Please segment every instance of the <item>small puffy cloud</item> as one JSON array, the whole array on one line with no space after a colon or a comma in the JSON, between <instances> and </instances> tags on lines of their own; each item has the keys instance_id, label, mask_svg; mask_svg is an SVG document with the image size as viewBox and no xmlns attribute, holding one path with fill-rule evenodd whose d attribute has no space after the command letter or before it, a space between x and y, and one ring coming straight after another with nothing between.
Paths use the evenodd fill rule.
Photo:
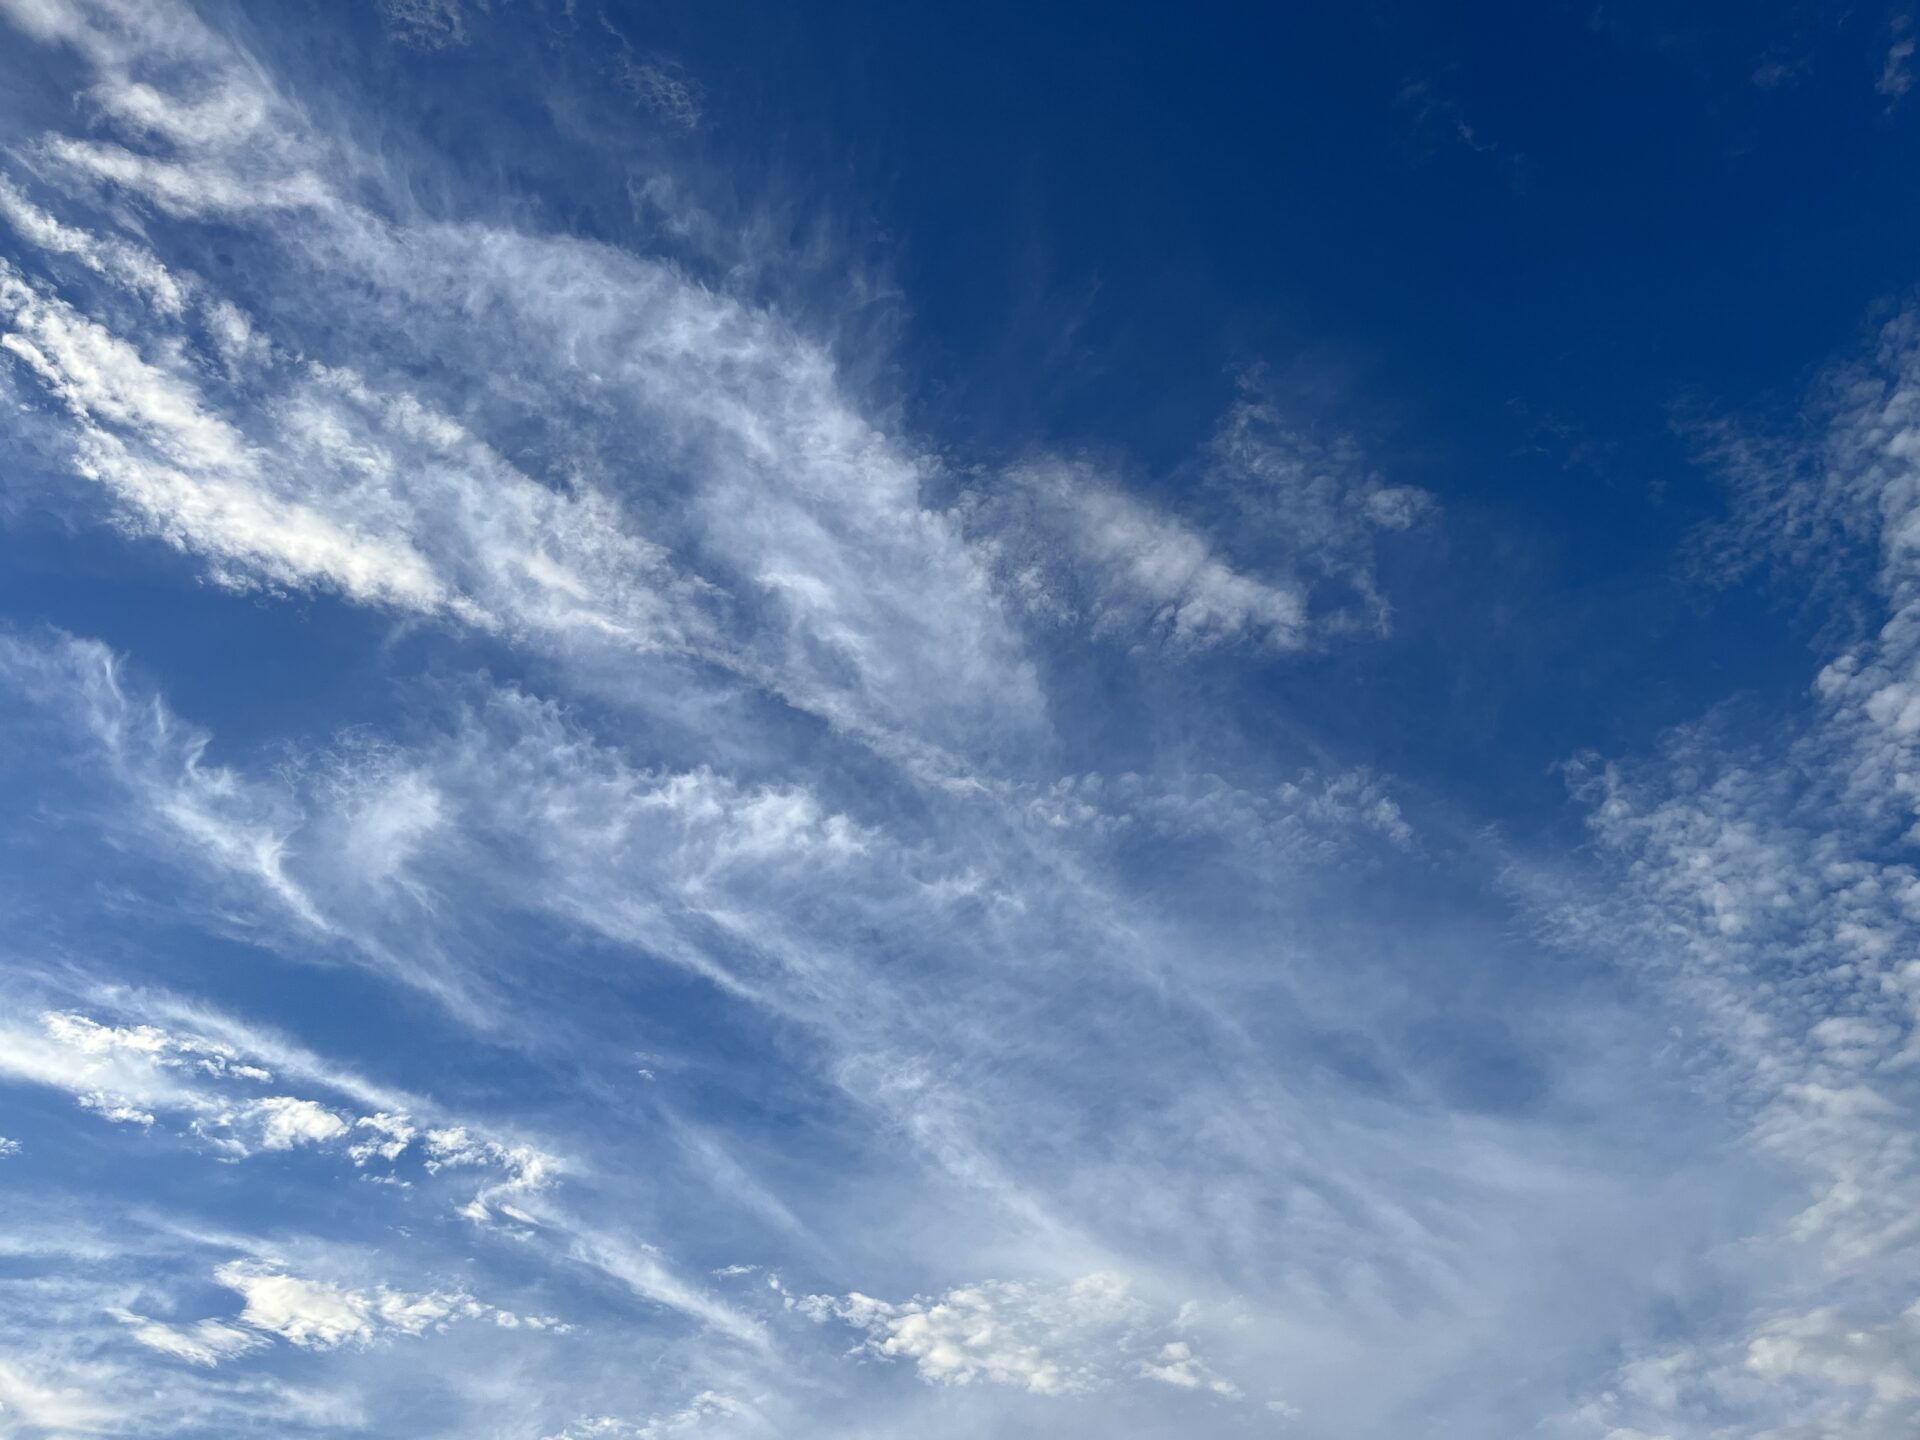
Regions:
<instances>
[{"instance_id":1,"label":"small puffy cloud","mask_svg":"<svg viewBox=\"0 0 1920 1440\"><path fill-rule=\"evenodd\" d=\"M1238 1398L1241 1392L1236 1385L1214 1373L1195 1353L1187 1342L1176 1341L1165 1344L1153 1357L1137 1362L1137 1373L1145 1378L1184 1389L1203 1389L1228 1398Z\"/></svg>"},{"instance_id":2,"label":"small puffy cloud","mask_svg":"<svg viewBox=\"0 0 1920 1440\"><path fill-rule=\"evenodd\" d=\"M311 1096L258 1094L274 1072L241 1046L145 1023L114 1025L74 1011L48 1011L37 1031L0 1029L0 1074L65 1091L79 1107L111 1122L191 1136L224 1160L239 1161L256 1155L309 1150L336 1153L360 1169L414 1160L430 1175L451 1169L483 1171L480 1191L460 1213L490 1219L490 1206L511 1210L511 1201L545 1189L560 1169L558 1159L533 1145L507 1142L459 1125L426 1128L403 1110L382 1110L362 1116ZM367 1092L353 1077L334 1074L329 1079L352 1094Z\"/></svg>"},{"instance_id":3,"label":"small puffy cloud","mask_svg":"<svg viewBox=\"0 0 1920 1440\"><path fill-rule=\"evenodd\" d=\"M417 1336L462 1320L487 1320L502 1328L565 1331L568 1327L547 1316L523 1316L488 1305L460 1291L409 1293L381 1286L365 1291L296 1276L273 1264L236 1260L220 1266L214 1274L218 1283L240 1295L245 1305L237 1323L307 1349L329 1350L348 1345L365 1345L389 1335Z\"/></svg>"},{"instance_id":4,"label":"small puffy cloud","mask_svg":"<svg viewBox=\"0 0 1920 1440\"><path fill-rule=\"evenodd\" d=\"M377 1327L375 1305L367 1296L331 1285L309 1281L244 1262L232 1262L216 1271L217 1282L239 1293L246 1305L240 1317L242 1324L282 1337L296 1346L329 1350L351 1341L365 1342L373 1337Z\"/></svg>"},{"instance_id":5,"label":"small puffy cloud","mask_svg":"<svg viewBox=\"0 0 1920 1440\"><path fill-rule=\"evenodd\" d=\"M157 1056L178 1052L192 1053L197 1047L190 1042L181 1042L155 1027L146 1025L118 1027L101 1024L83 1015L55 1012L42 1017L44 1028L55 1041L83 1054L98 1055L117 1050L126 1050L146 1055Z\"/></svg>"},{"instance_id":6,"label":"small puffy cloud","mask_svg":"<svg viewBox=\"0 0 1920 1440\"><path fill-rule=\"evenodd\" d=\"M406 1151L418 1134L411 1118L403 1114L382 1112L358 1118L354 1123L355 1140L348 1148L348 1155L356 1165L365 1165L375 1159L393 1161Z\"/></svg>"},{"instance_id":7,"label":"small puffy cloud","mask_svg":"<svg viewBox=\"0 0 1920 1440\"><path fill-rule=\"evenodd\" d=\"M447 1168L494 1167L505 1173L505 1180L489 1194L516 1191L530 1192L540 1190L550 1183L559 1168L556 1158L531 1146L511 1144L472 1134L466 1127L454 1126L427 1131L424 1137L425 1167L431 1174Z\"/></svg>"},{"instance_id":8,"label":"small puffy cloud","mask_svg":"<svg viewBox=\"0 0 1920 1440\"><path fill-rule=\"evenodd\" d=\"M76 1100L81 1108L93 1112L109 1122L119 1124L132 1124L150 1128L157 1122L153 1112L141 1109L123 1096L100 1091L88 1091L77 1095Z\"/></svg>"},{"instance_id":9,"label":"small puffy cloud","mask_svg":"<svg viewBox=\"0 0 1920 1440\"><path fill-rule=\"evenodd\" d=\"M350 1127L341 1117L310 1100L287 1097L271 1097L257 1102L251 1111L261 1122L260 1145L268 1150L286 1150L302 1144L309 1144L335 1139L347 1133Z\"/></svg>"},{"instance_id":10,"label":"small puffy cloud","mask_svg":"<svg viewBox=\"0 0 1920 1440\"><path fill-rule=\"evenodd\" d=\"M1123 1373L1234 1398L1239 1388L1214 1374L1183 1340L1150 1347L1139 1355L1151 1313L1122 1276L1102 1271L1058 1287L1000 1280L961 1287L941 1295L891 1303L855 1292L841 1297L814 1295L792 1302L799 1312L819 1322L836 1320L865 1333L864 1349L875 1357L912 1361L921 1379L936 1385L998 1384L1042 1395L1069 1395L1103 1388Z\"/></svg>"}]
</instances>

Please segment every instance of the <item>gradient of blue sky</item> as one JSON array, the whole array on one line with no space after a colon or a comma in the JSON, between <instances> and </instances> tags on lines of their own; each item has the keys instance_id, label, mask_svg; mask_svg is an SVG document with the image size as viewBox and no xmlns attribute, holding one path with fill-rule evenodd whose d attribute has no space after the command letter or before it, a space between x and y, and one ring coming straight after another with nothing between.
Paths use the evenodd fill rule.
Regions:
<instances>
[{"instance_id":1,"label":"gradient of blue sky","mask_svg":"<svg viewBox=\"0 0 1920 1440\"><path fill-rule=\"evenodd\" d=\"M624 1440L924 1436L1897 1440L1920 1417L1920 313L1913 14L1815 5L648 6L584 0L193 4L185 0L0 0L0 1435Z\"/></svg>"}]
</instances>

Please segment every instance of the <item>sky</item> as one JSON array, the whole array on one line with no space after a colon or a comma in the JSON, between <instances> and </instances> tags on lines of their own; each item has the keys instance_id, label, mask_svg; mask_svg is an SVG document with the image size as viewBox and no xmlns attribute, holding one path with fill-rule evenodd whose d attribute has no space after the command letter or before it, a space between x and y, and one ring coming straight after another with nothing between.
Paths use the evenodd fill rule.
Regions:
<instances>
[{"instance_id":1,"label":"sky","mask_svg":"<svg viewBox=\"0 0 1920 1440\"><path fill-rule=\"evenodd\" d=\"M1910 7L1757 0L1047 6L555 0L0 0L0 1440L373 1436L373 1440L1108 1440L1906 1440L1920 1430L1920 19Z\"/></svg>"}]
</instances>

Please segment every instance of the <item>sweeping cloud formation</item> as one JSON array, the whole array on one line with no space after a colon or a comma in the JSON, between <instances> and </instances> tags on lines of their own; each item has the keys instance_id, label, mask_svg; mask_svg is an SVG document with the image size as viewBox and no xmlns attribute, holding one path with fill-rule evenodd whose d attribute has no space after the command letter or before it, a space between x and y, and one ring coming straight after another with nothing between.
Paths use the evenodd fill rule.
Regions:
<instances>
[{"instance_id":1,"label":"sweeping cloud formation","mask_svg":"<svg viewBox=\"0 0 1920 1440\"><path fill-rule=\"evenodd\" d=\"M432 1436L575 1440L805 1436L1550 1436L1560 1440L1894 1440L1920 1422L1920 310L1834 281L1780 302L1778 353L1692 329L1733 280L1627 273L1636 242L1557 214L1600 163L1525 102L1476 90L1475 69L1380 80L1376 22L1302 13L1255 37L1127 15L1073 42L1122 102L1059 75L1053 22L755 12L751 24L586 0L435 0L261 9L192 0L0 0L0 1437ZM1709 175L1732 213L1785 105L1904 167L1907 17L1852 21L1818 38L1766 5L1705 49L1624 13L1509 38L1557 73L1638 76L1690 170L1645 203L1680 216ZM1092 115L1129 176L1073 183ZM1862 242L1807 208L1793 257Z\"/></svg>"}]
</instances>

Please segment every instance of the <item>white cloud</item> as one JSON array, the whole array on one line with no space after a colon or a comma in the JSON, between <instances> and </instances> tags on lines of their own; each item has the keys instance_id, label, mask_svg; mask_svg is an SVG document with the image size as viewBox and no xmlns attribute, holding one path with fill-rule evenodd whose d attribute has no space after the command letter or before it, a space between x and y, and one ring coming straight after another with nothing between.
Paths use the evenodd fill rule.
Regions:
<instances>
[{"instance_id":1,"label":"white cloud","mask_svg":"<svg viewBox=\"0 0 1920 1440\"><path fill-rule=\"evenodd\" d=\"M911 1360L923 1381L944 1385L995 1384L1056 1397L1102 1388L1127 1373L1183 1388L1206 1389L1223 1396L1238 1396L1237 1387L1215 1375L1184 1341L1167 1342L1128 1362L1140 1349L1150 1313L1121 1275L1099 1272L1061 1286L1001 1281L960 1287L939 1296L891 1303L853 1292L843 1297L812 1295L793 1303L800 1312L817 1321L836 1320L866 1333L865 1351L879 1358Z\"/></svg>"},{"instance_id":2,"label":"white cloud","mask_svg":"<svg viewBox=\"0 0 1920 1440\"><path fill-rule=\"evenodd\" d=\"M1195 1354L1191 1345L1184 1341L1172 1341L1162 1346L1156 1354L1137 1363L1137 1371L1142 1377L1183 1389L1203 1389L1226 1398L1239 1398L1241 1392L1237 1386L1216 1374Z\"/></svg>"},{"instance_id":3,"label":"white cloud","mask_svg":"<svg viewBox=\"0 0 1920 1440\"><path fill-rule=\"evenodd\" d=\"M1920 1015L1910 956L1920 940L1920 876L1906 855L1920 800L1920 745L1908 679L1920 654L1920 332L1911 314L1887 325L1875 359L1832 375L1816 397L1825 425L1811 440L1777 441L1724 424L1701 429L1702 446L1733 484L1733 518L1712 540L1722 573L1767 558L1804 570L1816 585L1838 584L1859 553L1876 557L1882 616L1817 675L1808 714L1774 734L1736 740L1722 717L1678 730L1657 758L1575 770L1594 834L1616 864L1612 894L1569 904L1558 916L1564 936L1638 961L1699 1026L1700 1070L1743 1122L1753 1151L1802 1183L1809 1198L1779 1229L1751 1237L1743 1251L1753 1321L1639 1365L1660 1384L1621 1387L1584 1416L1585 1433L1763 1434L1785 1440L1839 1433L1875 1439L1911 1434L1920 1417L1914 1308L1920 1292L1920 1103L1909 1074Z\"/></svg>"},{"instance_id":4,"label":"white cloud","mask_svg":"<svg viewBox=\"0 0 1920 1440\"><path fill-rule=\"evenodd\" d=\"M1103 1264L1092 1231L1187 1262L1208 1245L1260 1275L1286 1270L1251 1215L1321 1206L1317 1246L1345 1256L1375 1305L1384 1248L1442 1268L1424 1219L1364 1195L1299 1201L1279 1172L1322 1165L1271 1073L1238 1059L1245 1036L1205 1013L1205 967L1226 964L1210 938L1158 930L1064 837L1000 810L999 758L1051 746L1044 696L980 554L931 499L951 487L942 460L887 432L827 351L772 311L615 248L349 200L381 186L380 166L354 155L204 35L162 65L108 56L95 100L112 140L47 144L47 174L105 183L120 216L216 217L262 257L263 289L181 259L200 325L151 325L20 278L21 388L42 383L119 525L177 546L230 585L311 591L486 633L543 683L594 686L699 732L699 758L646 763L589 735L580 719L521 695L481 696L442 743L297 758L275 774L208 762L205 737L123 683L104 651L70 651L66 671L146 843L193 875L226 874L207 909L291 956L377 954L386 974L469 977L492 1042L548 1058L543 989L577 997L572 964L604 965L593 986L620 986L636 956L685 963L772 1014L807 1068L798 1103L818 1104L883 1186L924 1187L952 1223L943 1249L990 1227ZM146 1112L236 1144L477 1183L458 1243L574 1262L731 1337L765 1345L764 1326L691 1286L634 1228L685 1197L627 1175L573 1171L602 1207L591 1223L545 1159L477 1123L319 1083L260 1051L275 1094L117 1047L96 1057L196 1097L157 1095ZM1295 647L1324 639L1371 583L1371 539L1417 519L1417 495L1344 474L1322 508L1316 480L1277 510L1313 516L1335 575L1296 555L1270 571L1235 559L1231 524L1157 506L1084 476L1057 499L1069 575L1096 624L1156 628L1177 645ZM1163 1402L1225 1384L1184 1339L1153 1332L1076 1355L1075 1324L1099 1331L1102 1287L987 1285L896 1305L870 1339L930 1378L1026 1392L1133 1381ZM1215 833L1283 858L1348 825L1403 842L1406 825L1384 781L1331 767L1253 796L1231 782L1128 786L1115 806L1157 835ZM264 1273L260 1314L351 1351L379 1292ZM497 1006L485 972L529 918L590 938L501 981ZM941 789L876 794L816 717ZM1088 1115L1118 1116L1084 1182L1058 1176ZM1172 1108L1152 1087L1196 1055L1207 1078ZM151 227L170 262L211 244L188 223ZM805 776L784 774L767 734L804 729ZM611 1086L590 1123L629 1134L631 1097ZM1039 1013L1087 1016L1096 1035L1031 1023ZM625 1146L600 1148L604 1171L645 1167ZM564 434L523 445L528 415ZM130 75L186 77L174 96ZM1362 1255L1335 1242L1377 1224ZM971 1316L1010 1344L956 1328Z\"/></svg>"},{"instance_id":5,"label":"white cloud","mask_svg":"<svg viewBox=\"0 0 1920 1440\"><path fill-rule=\"evenodd\" d=\"M201 551L215 562L218 576L236 584L255 577L275 586L328 585L362 601L431 610L455 604L430 566L404 538L365 534L353 521L330 516L297 498L275 494L260 455L231 424L207 410L190 378L144 360L133 347L0 263L0 319L10 326L0 345L34 373L71 414L76 425L70 462L77 473L106 487L145 526L179 548Z\"/></svg>"},{"instance_id":6,"label":"white cloud","mask_svg":"<svg viewBox=\"0 0 1920 1440\"><path fill-rule=\"evenodd\" d=\"M111 1123L137 1125L150 1128L155 1124L155 1115L149 1111L142 1110L122 1096L101 1091L88 1091L77 1095L77 1102L81 1108L92 1112Z\"/></svg>"},{"instance_id":7,"label":"white cloud","mask_svg":"<svg viewBox=\"0 0 1920 1440\"><path fill-rule=\"evenodd\" d=\"M217 1268L215 1281L241 1296L244 1306L237 1323L307 1349L330 1350L346 1345L365 1345L390 1335L419 1336L462 1320L488 1320L503 1328L565 1329L549 1317L522 1317L483 1303L460 1291L409 1293L380 1286L365 1291L301 1278L268 1263L235 1260Z\"/></svg>"},{"instance_id":8,"label":"white cloud","mask_svg":"<svg viewBox=\"0 0 1920 1440\"><path fill-rule=\"evenodd\" d=\"M1003 588L1040 616L1088 622L1096 631L1127 636L1142 629L1161 634L1175 647L1198 648L1244 640L1285 651L1306 645L1310 631L1307 591L1292 581L1262 579L1236 570L1197 530L1108 485L1083 468L1056 464L1014 472L993 492L972 497L966 513L1000 573Z\"/></svg>"},{"instance_id":9,"label":"white cloud","mask_svg":"<svg viewBox=\"0 0 1920 1440\"><path fill-rule=\"evenodd\" d=\"M764 1328L752 1317L719 1301L675 1273L656 1248L622 1234L575 1223L570 1230L564 1254L570 1260L609 1277L640 1298L690 1316L720 1334L755 1347L764 1347L768 1341Z\"/></svg>"},{"instance_id":10,"label":"white cloud","mask_svg":"<svg viewBox=\"0 0 1920 1440\"><path fill-rule=\"evenodd\" d=\"M120 1051L145 1057L160 1067L263 1082L272 1080L271 1073L256 1065L247 1064L233 1047L195 1035L174 1034L147 1023L124 1026L106 1025L85 1015L69 1011L52 1011L40 1017L46 1034L59 1044L86 1056L108 1056Z\"/></svg>"},{"instance_id":11,"label":"white cloud","mask_svg":"<svg viewBox=\"0 0 1920 1440\"><path fill-rule=\"evenodd\" d=\"M581 1419L544 1440L661 1440L703 1429L711 1420L736 1419L750 1415L749 1407L729 1396L709 1390L695 1395L684 1405L668 1413L635 1422L611 1416L594 1416Z\"/></svg>"},{"instance_id":12,"label":"white cloud","mask_svg":"<svg viewBox=\"0 0 1920 1440\"><path fill-rule=\"evenodd\" d=\"M555 414L588 402L617 407L621 432L645 439L621 453L663 464L674 491L690 486L702 579L664 574L617 505L588 478L605 461L585 454L557 488L523 476L390 384L322 366L281 376L254 368L248 382L276 379L280 406L226 407L220 422L246 437L245 454L296 452L301 463L265 471L220 454L218 465L158 464L143 404L161 389L151 353L142 385L111 414L94 411L102 352L126 375L133 349L49 296L15 296L16 324L83 336L86 355L21 335L15 353L67 405L83 407L69 465L111 488L147 530L207 556L225 581L334 587L364 603L400 605L523 629L557 650L599 644L695 646L709 659L920 764L952 767L939 751L909 746L902 721L955 715L952 696L985 693L1036 700L1031 678L968 551L945 519L919 504L927 463L859 415L826 354L775 317L693 283L668 266L589 244L449 224L399 236L315 175L359 176L363 161L270 90L258 67L169 5L138 21L113 4L98 23L74 10L50 28L80 46L102 76L94 89L126 143L48 137L39 148L64 171L108 182L174 213L258 226L324 289L395 289L439 362L512 343L530 386L553 394ZM752 593L772 606L745 652L708 634L713 586ZM204 96L192 103L130 78L145 49L163 46ZM231 358L232 302L217 293L204 299L217 345ZM472 286L494 293L499 330L476 330ZM929 670L954 677L944 710L927 707ZM687 99L655 66L650 90L684 113ZM309 208L299 225L276 230L275 210ZM165 158L135 149L157 135L171 147ZM221 397L199 393L192 409L219 410ZM406 533L364 534L388 519ZM611 309L586 296L621 295Z\"/></svg>"},{"instance_id":13,"label":"white cloud","mask_svg":"<svg viewBox=\"0 0 1920 1440\"><path fill-rule=\"evenodd\" d=\"M481 1188L468 1205L509 1204L550 1186L562 1167L558 1158L525 1142L507 1141L457 1125L425 1128L410 1114L392 1110L356 1117L309 1097L258 1093L273 1075L255 1060L267 1057L197 1035L170 1032L151 1024L109 1025L69 1010L44 1013L39 1030L0 1028L0 1076L63 1090L82 1108L111 1122L155 1129L164 1121L227 1160L310 1147L339 1153L355 1167L406 1161L430 1176L450 1167L483 1172ZM275 1062L341 1081L301 1056L275 1055ZM348 1094L361 1089L346 1079Z\"/></svg>"},{"instance_id":14,"label":"white cloud","mask_svg":"<svg viewBox=\"0 0 1920 1440\"><path fill-rule=\"evenodd\" d=\"M1903 1317L1905 1325L1891 1326L1825 1309L1768 1322L1747 1344L1746 1368L1769 1378L1811 1378L1845 1390L1865 1390L1875 1411L1920 1400L1920 1310L1910 1309Z\"/></svg>"},{"instance_id":15,"label":"white cloud","mask_svg":"<svg viewBox=\"0 0 1920 1440\"><path fill-rule=\"evenodd\" d=\"M1375 581L1375 552L1378 537L1411 529L1435 513L1433 497L1414 487L1389 485L1365 468L1351 445L1315 446L1286 429L1258 374L1248 376L1208 449L1201 485L1187 491L1206 524L1167 512L1083 465L1052 461L1027 464L981 484L964 498L959 510L1010 599L1044 619L1088 624L1094 631L1129 638L1145 630L1180 650L1244 642L1286 652L1324 643L1338 633L1387 630L1391 612ZM1263 571L1255 574L1224 553L1219 534L1257 540Z\"/></svg>"},{"instance_id":16,"label":"white cloud","mask_svg":"<svg viewBox=\"0 0 1920 1440\"><path fill-rule=\"evenodd\" d=\"M1143 830L1171 839L1211 838L1225 844L1225 862L1260 869L1335 854L1362 835L1375 835L1398 847L1412 844L1414 831L1384 780L1366 770L1329 775L1308 770L1263 790L1249 790L1210 773L1158 780L1136 774L1065 776L1027 802L1028 812L1050 828L1088 830L1103 836Z\"/></svg>"},{"instance_id":17,"label":"white cloud","mask_svg":"<svg viewBox=\"0 0 1920 1440\"><path fill-rule=\"evenodd\" d=\"M262 1121L260 1141L262 1148L270 1150L291 1149L297 1145L332 1140L346 1134L351 1126L339 1116L310 1100L287 1097L268 1097L257 1102L251 1113Z\"/></svg>"},{"instance_id":18,"label":"white cloud","mask_svg":"<svg viewBox=\"0 0 1920 1440\"><path fill-rule=\"evenodd\" d=\"M377 1158L389 1161L397 1159L414 1141L418 1132L410 1116L383 1112L358 1118L354 1123L355 1133L365 1132L367 1138L355 1140L348 1148L348 1154L356 1165L364 1165Z\"/></svg>"},{"instance_id":19,"label":"white cloud","mask_svg":"<svg viewBox=\"0 0 1920 1440\"><path fill-rule=\"evenodd\" d=\"M449 847L483 897L452 918L483 923L489 907L529 907L656 958L680 959L820 1040L823 1076L910 1155L1014 1223L1088 1251L1079 1215L1053 1213L1027 1157L1054 1153L1047 1128L1081 1101L1042 1100L1056 1076L1072 1087L1080 1052L1053 1042L1039 1048L1021 1024L983 1025L960 1004L918 1014L889 973L885 945L823 945L820 934L952 933L958 980L999 1015L1019 1012L1008 974L1032 975L1029 956L1052 953L1044 981L1071 986L1076 1006L1108 987L1153 986L1178 1006L1191 991L1191 969L1174 984L1168 956L1189 960L1157 934L1133 931L1124 896L1076 871L1069 853L1034 845L1053 825L958 834L980 875L949 874L948 840L906 839L845 820L799 786L745 786L711 771L663 772L637 768L616 748L597 743L559 708L506 691L462 707L453 733L414 752L371 753L368 785L329 765L300 767L263 813L294 816L283 877L343 929L359 929L380 911L329 855L361 832L325 817L397 777L434 798L435 821L398 849L430 897ZM583 1222L568 1196L517 1192L509 1146L488 1150L475 1130L368 1097L359 1116L407 1114L421 1173L460 1178L475 1156L492 1155L497 1167L460 1213L500 1234L601 1271L639 1295L696 1317L719 1332L757 1340L761 1326L679 1276L665 1257L605 1224ZM1107 1143L1119 1158L1093 1186L1152 1190L1164 1208L1143 1241L1184 1249L1198 1232L1174 1219L1191 1205L1236 1215L1263 1204L1274 1131L1256 1117L1241 1135L1223 1136L1213 1105L1243 1115L1253 1093L1276 1115L1290 1112L1262 1075L1194 1093L1174 1114L1151 1104ZM1253 847L1261 826L1282 827L1288 805L1327 806L1336 826L1372 811L1384 797L1371 781L1312 777L1259 803L1224 786L1151 821ZM1393 1268L1419 1229L1410 1219L1390 1239L1329 1215L1325 1247L1352 1246L1355 1266ZM1226 1198L1214 1183L1223 1143L1246 1151L1227 1162L1247 1172ZM1265 1243L1237 1220L1206 1243L1263 1251ZM1126 1040L1163 1061L1167 1038L1157 1025ZM411 901L399 913L415 944L435 934ZM961 1086L928 1057L975 1056ZM357 1124L333 1145L363 1147L386 1132ZM1152 1359L1165 1337L1114 1362L1124 1367ZM1145 807L1155 791L1143 782L1117 808ZM1170 1155L1194 1154L1193 1194ZM234 773L222 793L243 796L258 782ZM1018 1084L995 1076L1002 1055ZM974 826L981 807L956 805Z\"/></svg>"},{"instance_id":20,"label":"white cloud","mask_svg":"<svg viewBox=\"0 0 1920 1440\"><path fill-rule=\"evenodd\" d=\"M0 1360L0 1424L9 1434L59 1436L63 1435L107 1433L119 1430L125 1415L93 1393L47 1382L11 1360Z\"/></svg>"},{"instance_id":21,"label":"white cloud","mask_svg":"<svg viewBox=\"0 0 1920 1440\"><path fill-rule=\"evenodd\" d=\"M439 1296L369 1295L272 1271L263 1267L236 1262L220 1267L215 1279L241 1295L246 1305L240 1317L242 1324L282 1337L294 1345L327 1350L349 1342L367 1342L389 1325L382 1301L418 1323L396 1327L415 1333L453 1314L453 1303Z\"/></svg>"},{"instance_id":22,"label":"white cloud","mask_svg":"<svg viewBox=\"0 0 1920 1440\"><path fill-rule=\"evenodd\" d=\"M1909 15L1897 14L1892 21L1893 37L1889 44L1881 74L1876 84L1876 92L1896 100L1908 93L1912 87L1912 60L1916 47L1916 40L1912 33L1913 20Z\"/></svg>"},{"instance_id":23,"label":"white cloud","mask_svg":"<svg viewBox=\"0 0 1920 1440\"><path fill-rule=\"evenodd\" d=\"M45 254L71 257L88 269L146 298L160 314L175 318L185 314L192 287L170 273L149 250L116 237L96 235L63 223L33 202L10 179L0 175L0 216L25 242Z\"/></svg>"},{"instance_id":24,"label":"white cloud","mask_svg":"<svg viewBox=\"0 0 1920 1440\"><path fill-rule=\"evenodd\" d=\"M135 193L175 218L211 219L262 212L311 210L325 205L330 197L326 186L311 173L235 175L143 154L116 143L81 141L56 136L44 142L47 155L60 167L104 184L109 189Z\"/></svg>"},{"instance_id":25,"label":"white cloud","mask_svg":"<svg viewBox=\"0 0 1920 1440\"><path fill-rule=\"evenodd\" d=\"M203 1320L188 1326L175 1326L122 1310L114 1310L112 1316L128 1326L131 1338L147 1348L194 1365L209 1368L268 1343L261 1335L238 1329L217 1320Z\"/></svg>"},{"instance_id":26,"label":"white cloud","mask_svg":"<svg viewBox=\"0 0 1920 1440\"><path fill-rule=\"evenodd\" d=\"M1409 531L1431 520L1440 510L1435 496L1415 486L1389 483L1367 465L1357 446L1350 439L1317 440L1290 423L1265 374L1255 369L1239 376L1238 394L1212 439L1205 489L1221 498L1233 523L1270 548L1289 555L1303 577L1325 592L1326 623L1335 628L1388 629L1390 609L1376 581L1377 548L1383 536Z\"/></svg>"}]
</instances>

